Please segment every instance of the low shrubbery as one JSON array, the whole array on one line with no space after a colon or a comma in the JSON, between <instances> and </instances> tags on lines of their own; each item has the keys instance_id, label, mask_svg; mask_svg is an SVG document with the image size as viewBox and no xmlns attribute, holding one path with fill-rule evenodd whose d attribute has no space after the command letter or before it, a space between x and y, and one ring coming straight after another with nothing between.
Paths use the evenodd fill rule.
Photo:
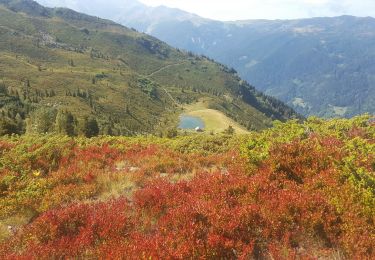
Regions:
<instances>
[{"instance_id":1,"label":"low shrubbery","mask_svg":"<svg viewBox=\"0 0 375 260\"><path fill-rule=\"evenodd\" d=\"M30 217L29 224L14 227L0 247L0 257L5 258L60 258L87 257L118 258L126 256L130 258L265 258L282 259L326 257L368 259L375 257L374 245L375 186L375 128L367 116L352 119L326 121L312 118L305 123L289 122L260 133L252 133L247 136L190 136L173 139L100 137L92 139L47 136L41 137L17 137L3 138L0 142L0 216L4 225L11 216L26 214Z\"/></svg>"}]
</instances>

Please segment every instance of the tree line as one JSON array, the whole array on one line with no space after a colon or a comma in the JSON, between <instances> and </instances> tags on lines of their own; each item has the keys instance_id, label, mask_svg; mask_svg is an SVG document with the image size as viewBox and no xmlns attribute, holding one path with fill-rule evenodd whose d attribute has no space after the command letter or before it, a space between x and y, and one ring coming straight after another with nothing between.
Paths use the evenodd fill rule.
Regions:
<instances>
[{"instance_id":1,"label":"tree line","mask_svg":"<svg viewBox=\"0 0 375 260\"><path fill-rule=\"evenodd\" d=\"M53 133L65 135L70 136L80 136L93 137L99 135L99 125L95 117L91 116L86 116L81 119L77 119L71 112L65 109L58 109L58 110L49 108L41 107L30 114L29 118L26 119L26 134L36 134Z\"/></svg>"}]
</instances>

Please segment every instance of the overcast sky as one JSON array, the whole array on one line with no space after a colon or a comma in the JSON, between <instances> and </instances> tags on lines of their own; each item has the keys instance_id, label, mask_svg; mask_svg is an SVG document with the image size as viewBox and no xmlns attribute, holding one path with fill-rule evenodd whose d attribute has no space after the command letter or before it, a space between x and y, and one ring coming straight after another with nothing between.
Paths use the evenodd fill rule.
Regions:
<instances>
[{"instance_id":1,"label":"overcast sky","mask_svg":"<svg viewBox=\"0 0 375 260\"><path fill-rule=\"evenodd\" d=\"M359 16L371 16L375 17L375 0L138 0L146 4L154 6L161 5L165 5L171 7L176 7L187 11L192 12L204 17L219 20L265 19L286 19L301 18L321 16L337 16L345 14Z\"/></svg>"}]
</instances>

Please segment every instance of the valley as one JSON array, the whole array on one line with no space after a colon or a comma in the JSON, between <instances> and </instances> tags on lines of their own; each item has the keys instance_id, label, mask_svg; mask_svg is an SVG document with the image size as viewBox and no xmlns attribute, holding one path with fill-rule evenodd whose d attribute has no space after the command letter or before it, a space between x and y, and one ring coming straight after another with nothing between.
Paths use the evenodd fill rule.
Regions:
<instances>
[{"instance_id":1,"label":"valley","mask_svg":"<svg viewBox=\"0 0 375 260\"><path fill-rule=\"evenodd\" d=\"M68 5L92 15L99 9L98 17L60 7L45 7L32 0L0 0L0 259L250 259L259 260L288 259L375 259L375 129L373 83L373 18L340 17L293 20L222 22L205 19L181 10L165 7L148 7L134 0L63 1ZM167 42L104 18L110 18L125 24L131 21L144 31L159 35ZM327 6L327 2L303 1L304 5ZM249 4L247 0L227 2L228 11L235 3ZM295 2L284 1L289 13ZM60 4L61 0L48 0L49 5ZM216 8L208 2L199 2L199 7L206 5ZM265 2L254 0L260 7ZM185 48L178 49L167 44Z\"/></svg>"},{"instance_id":2,"label":"valley","mask_svg":"<svg viewBox=\"0 0 375 260\"><path fill-rule=\"evenodd\" d=\"M332 17L320 17L285 20L256 20L220 21L209 19L181 10L164 6L149 6L135 0L119 1L113 0L111 5L104 5L98 0L95 5L87 5L84 0L74 4L59 0L49 1L39 0L53 6L69 6L77 10L83 10L91 14L112 19L122 24L152 35L175 47L207 56L235 69L241 77L255 86L258 90L281 100L305 116L318 116L327 118L338 117L350 117L365 113L375 114L375 80L373 76L375 69L374 59L375 21L374 17L358 17L347 15Z\"/></svg>"},{"instance_id":3,"label":"valley","mask_svg":"<svg viewBox=\"0 0 375 260\"><path fill-rule=\"evenodd\" d=\"M272 125L272 119L285 120L300 116L281 102L259 92L248 83L244 81L231 69L207 58L175 49L152 37L127 28L115 23L78 13L68 9L51 9L43 7L32 1L2 1L0 7L0 20L2 35L0 42L2 101L1 107L2 121L0 132L4 134L19 133L43 133L55 131L57 114L63 117L59 124L69 124L69 135L128 135L149 134L166 135L178 126L179 107L196 102L201 98L207 98L211 100L209 108L219 111L246 128L251 129L263 129ZM223 96L230 96L231 103L227 101Z\"/></svg>"}]
</instances>

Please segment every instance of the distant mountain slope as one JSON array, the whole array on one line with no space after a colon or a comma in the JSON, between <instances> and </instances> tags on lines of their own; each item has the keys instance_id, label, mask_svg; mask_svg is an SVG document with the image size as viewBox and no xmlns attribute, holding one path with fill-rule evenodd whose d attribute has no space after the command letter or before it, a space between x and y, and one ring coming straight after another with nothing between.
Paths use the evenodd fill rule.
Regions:
<instances>
[{"instance_id":1,"label":"distant mountain slope","mask_svg":"<svg viewBox=\"0 0 375 260\"><path fill-rule=\"evenodd\" d=\"M87 116L96 119L99 124L100 133L130 135L140 133L157 133L176 124L176 119L181 112L179 105L195 102L204 97L210 100L209 108L217 109L248 128L261 129L270 125L273 118L283 120L296 116L295 112L278 100L263 95L238 77L233 70L205 58L192 55L172 48L155 38L139 33L115 23L62 8L53 9L44 7L31 0L0 0L0 109L3 131L13 132L12 128L23 129L27 117L27 127L29 131L50 132L52 126L47 122L65 118L65 109L74 116L75 125L79 125Z\"/></svg>"},{"instance_id":2,"label":"distant mountain slope","mask_svg":"<svg viewBox=\"0 0 375 260\"><path fill-rule=\"evenodd\" d=\"M280 20L272 21L262 20L231 22L221 22L204 19L180 10L163 7L148 7L132 0L124 1L113 0L106 8L98 8L94 5L88 5L87 11L92 14L99 14L153 35L165 41L173 46L209 56L237 70L243 78L249 81L261 90L286 102L300 112L306 115L333 116L351 116L367 112L374 114L375 110L375 24L374 18L361 18L346 16L330 18L319 18L295 20ZM66 5L68 1L54 0L53 5ZM77 8L85 5L83 0ZM136 7L128 8L133 3Z\"/></svg>"},{"instance_id":3,"label":"distant mountain slope","mask_svg":"<svg viewBox=\"0 0 375 260\"><path fill-rule=\"evenodd\" d=\"M251 82L261 90L286 102L305 115L334 116L351 116L366 112L375 113L375 35L375 19L344 16L333 18L322 18L288 21L249 21L220 24L216 22L210 22L196 27L192 22L171 23L167 25L153 26L152 34L173 45L210 56L238 70L240 75Z\"/></svg>"}]
</instances>

